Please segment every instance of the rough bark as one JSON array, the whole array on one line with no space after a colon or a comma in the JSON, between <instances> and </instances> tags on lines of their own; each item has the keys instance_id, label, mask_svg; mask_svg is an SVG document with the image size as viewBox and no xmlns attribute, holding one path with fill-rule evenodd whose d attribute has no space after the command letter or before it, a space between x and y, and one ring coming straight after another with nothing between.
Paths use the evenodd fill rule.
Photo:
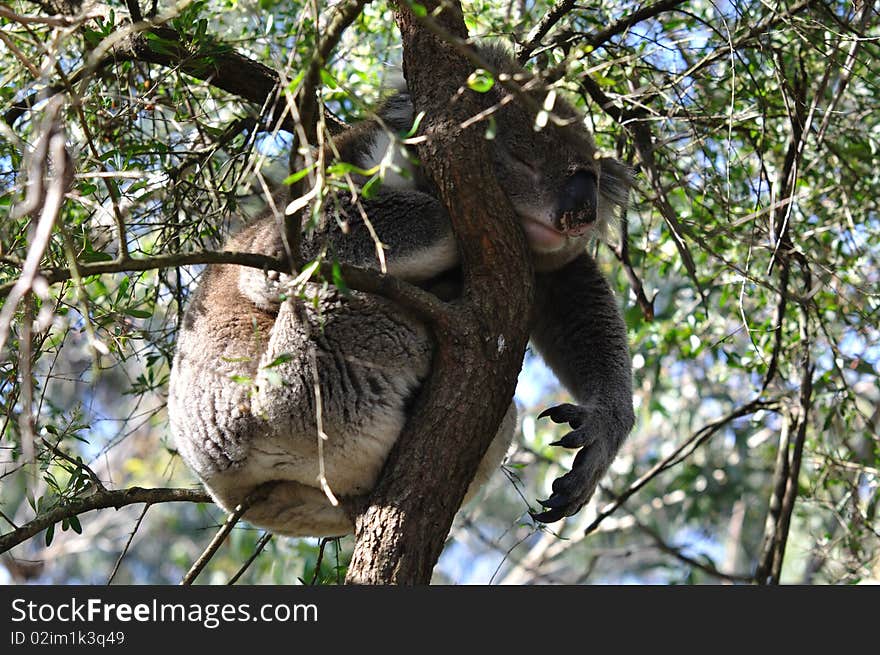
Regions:
<instances>
[{"instance_id":1,"label":"rough bark","mask_svg":"<svg viewBox=\"0 0 880 655\"><path fill-rule=\"evenodd\" d=\"M417 111L425 109L427 142L418 148L422 164L448 210L460 244L465 280L464 300L449 306L448 317L433 324L437 345L432 374L421 393L405 429L390 456L377 486L356 517L356 544L346 582L360 584L427 584L459 505L482 456L491 441L510 402L526 346L533 291L533 276L524 236L495 179L484 146L481 126L461 130L461 121L477 111L475 93L459 92L471 68L453 47L436 37L400 2L395 15L403 37L405 72ZM439 2L424 2L429 17L444 31L463 39L467 34L458 2L435 16Z\"/></svg>"}]
</instances>

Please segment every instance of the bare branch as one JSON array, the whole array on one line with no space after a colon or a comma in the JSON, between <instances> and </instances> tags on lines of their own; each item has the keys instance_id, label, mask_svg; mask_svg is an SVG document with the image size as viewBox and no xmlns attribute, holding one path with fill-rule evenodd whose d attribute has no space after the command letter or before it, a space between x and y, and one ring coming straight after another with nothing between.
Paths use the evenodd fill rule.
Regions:
<instances>
[{"instance_id":1,"label":"bare branch","mask_svg":"<svg viewBox=\"0 0 880 655\"><path fill-rule=\"evenodd\" d=\"M696 266L684 237L684 233L691 237L691 231L686 229L678 219L677 215L666 195L654 154L655 147L653 135L648 124L642 120L642 113L617 108L601 88L588 73L581 77L582 85L597 104L612 118L632 133L635 146L647 177L656 195L655 205L666 223L684 265L700 296L705 300L705 293L697 275Z\"/></svg>"},{"instance_id":2,"label":"bare branch","mask_svg":"<svg viewBox=\"0 0 880 655\"><path fill-rule=\"evenodd\" d=\"M55 15L47 17L43 16L27 15L19 14L15 12L6 5L0 5L0 17L4 18L22 25L43 25L55 27L69 27L81 24L101 15L94 13L87 13L76 16Z\"/></svg>"},{"instance_id":3,"label":"bare branch","mask_svg":"<svg viewBox=\"0 0 880 655\"><path fill-rule=\"evenodd\" d=\"M756 568L755 579L759 584L779 584L791 519L798 492L798 481L809 419L809 412L812 398L814 366L811 362L810 350L812 346L809 309L801 306L800 343L802 355L800 388L797 407L794 412L792 427L787 420L781 436L774 476L774 489L771 499L760 559ZM805 265L803 271L805 288L809 289L812 285L809 269ZM793 444L789 435L794 432Z\"/></svg>"},{"instance_id":4,"label":"bare branch","mask_svg":"<svg viewBox=\"0 0 880 655\"><path fill-rule=\"evenodd\" d=\"M257 543L254 551L251 555L242 565L236 573L227 583L227 585L234 585L246 571L261 553L271 539L273 535L272 533L267 531L260 538Z\"/></svg>"},{"instance_id":5,"label":"bare branch","mask_svg":"<svg viewBox=\"0 0 880 655\"><path fill-rule=\"evenodd\" d=\"M724 416L706 425L692 435L670 454L657 463L634 482L611 503L602 509L584 531L585 536L596 530L603 521L617 510L627 500L658 475L679 463L686 458L727 424L738 418L749 415L761 409L774 409L778 406L776 402L762 400L758 398L736 409Z\"/></svg>"},{"instance_id":6,"label":"bare branch","mask_svg":"<svg viewBox=\"0 0 880 655\"><path fill-rule=\"evenodd\" d=\"M151 506L148 502L144 507L135 524L124 547L116 561L106 584L110 586L121 564L131 545L133 540L141 525L143 520Z\"/></svg>"},{"instance_id":7,"label":"bare branch","mask_svg":"<svg viewBox=\"0 0 880 655\"><path fill-rule=\"evenodd\" d=\"M71 85L96 71L122 61L142 61L179 69L184 73L259 106L270 106L270 122L279 122L282 129L293 132L296 126L283 104L277 101L280 76L271 68L237 53L231 47L221 44L199 44L199 50L194 53L191 38L168 27L150 27L145 33L133 32L114 46L108 55L84 68L78 70L68 76ZM32 94L13 104L4 115L4 121L11 126L37 103L68 88L66 84L56 84Z\"/></svg>"},{"instance_id":8,"label":"bare branch","mask_svg":"<svg viewBox=\"0 0 880 655\"><path fill-rule=\"evenodd\" d=\"M719 570L713 565L686 555L681 548L670 544L657 532L639 520L635 513L630 513L638 529L650 538L654 543L658 550L669 555L691 567L695 568L715 578L738 583L752 583L754 578L750 575L725 573Z\"/></svg>"},{"instance_id":9,"label":"bare branch","mask_svg":"<svg viewBox=\"0 0 880 655\"><path fill-rule=\"evenodd\" d=\"M524 62L539 44L541 40L555 24L574 8L575 4L575 0L560 0L544 17L536 27L531 30L527 37L526 45L517 49L516 56L519 62Z\"/></svg>"},{"instance_id":10,"label":"bare branch","mask_svg":"<svg viewBox=\"0 0 880 655\"><path fill-rule=\"evenodd\" d=\"M128 505L142 503L154 504L169 502L182 502L209 503L213 501L208 494L202 491L173 488L150 488L131 487L127 489L103 491L99 490L90 495L62 501L59 505L39 515L31 521L8 533L0 535L0 553L5 552L51 526L65 519L83 514L94 510L112 508L118 509Z\"/></svg>"},{"instance_id":11,"label":"bare branch","mask_svg":"<svg viewBox=\"0 0 880 655\"><path fill-rule=\"evenodd\" d=\"M65 145L65 136L59 122L62 103L60 99L53 102L46 108L41 136L33 154L28 177L28 192L23 204L19 209L21 214L40 213L19 279L9 287L8 296L0 314L0 353L2 353L10 331L10 326L19 302L32 291L38 278L40 263L47 247L56 221L60 213L70 176ZM44 177L50 166L50 160L56 174L46 183ZM6 296L0 287L0 297Z\"/></svg>"},{"instance_id":12,"label":"bare branch","mask_svg":"<svg viewBox=\"0 0 880 655\"><path fill-rule=\"evenodd\" d=\"M266 498L269 493L276 483L270 482L261 485L251 492L228 516L223 525L181 581L180 585L187 586L192 585L195 579L213 557L223 542L240 519L252 505Z\"/></svg>"},{"instance_id":13,"label":"bare branch","mask_svg":"<svg viewBox=\"0 0 880 655\"><path fill-rule=\"evenodd\" d=\"M107 262L79 263L79 274L83 277L132 271L142 271L181 266L207 264L234 264L283 272L289 272L289 267L285 261L264 255L249 253L222 251L206 251L190 253L177 253L141 258L132 258ZM70 269L51 269L42 272L42 276L49 285L71 280L73 273ZM0 299L10 294L19 281L0 285Z\"/></svg>"},{"instance_id":14,"label":"bare branch","mask_svg":"<svg viewBox=\"0 0 880 655\"><path fill-rule=\"evenodd\" d=\"M629 244L628 221L625 210L622 214L620 228L620 242L618 246L610 248L621 263L632 290L636 297L636 301L642 311L643 315L647 321L652 321L655 316L653 303L653 299L648 299L642 282L636 272L629 255Z\"/></svg>"},{"instance_id":15,"label":"bare branch","mask_svg":"<svg viewBox=\"0 0 880 655\"><path fill-rule=\"evenodd\" d=\"M641 8L624 16L605 28L585 38L580 34L570 39L581 45L595 48L599 47L615 36L624 32L640 22L656 17L660 14L669 11L686 2L688 0L662 0L654 4ZM541 40L558 21L574 8L574 0L561 0L528 35L526 44L517 48L516 57L521 64L526 61L541 44Z\"/></svg>"}]
</instances>

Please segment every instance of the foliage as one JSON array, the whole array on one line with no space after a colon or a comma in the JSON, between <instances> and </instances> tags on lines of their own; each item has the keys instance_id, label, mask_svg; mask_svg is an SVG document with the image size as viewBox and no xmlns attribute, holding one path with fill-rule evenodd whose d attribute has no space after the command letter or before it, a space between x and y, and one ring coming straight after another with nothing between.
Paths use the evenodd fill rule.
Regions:
<instances>
[{"instance_id":1,"label":"foliage","mask_svg":"<svg viewBox=\"0 0 880 655\"><path fill-rule=\"evenodd\" d=\"M772 568L766 550L786 545L782 581L849 583L880 577L877 518L880 477L880 348L878 344L880 228L880 88L880 30L874 2L659 1L651 13L638 2L597 0L564 11L538 44L530 34L550 14L552 3L477 1L465 6L471 35L512 39L586 115L600 147L632 164L637 179L631 207L610 245L596 245L596 255L622 297L634 359L638 421L601 493L582 513L551 529L533 525L526 510L569 462L550 444L559 434L531 417L566 395L536 359L528 358L518 394L524 418L518 448L482 500L460 515L436 579L457 582L705 582L754 580ZM212 71L233 53L274 69L291 92L299 88L330 11L315 20L310 2L195 0L155 18L172 33L130 28L125 2L98 3L87 16L48 20L32 2L13 2L1 13L0 102L0 291L5 302L37 244L35 212L25 213L35 149L47 135L48 89L64 98L61 119L77 174L38 263L51 285L32 284L22 300L0 314L5 351L0 359L0 522L4 533L97 487L192 487L197 484L166 439L165 395L177 324L202 267L182 263L134 268L128 262L217 248L226 234L267 206L268 191L284 180L289 137L264 105L222 89ZM114 582L178 582L224 518L215 506L172 503L70 516L3 555L12 580L105 582L123 552ZM366 115L395 77L401 51L388 4L368 4L323 67L320 89L325 108L347 123ZM336 582L347 561L351 539L319 548L317 541L273 538L243 576L242 582ZM224 582L253 554L260 533L241 526L212 560L202 582ZM143 35L153 60L121 47L122 34ZM776 502L792 515L790 529L770 509ZM475 90L493 80L484 70L470 81ZM797 494L786 509L785 486ZM178 65L149 63L176 56Z\"/></svg>"}]
</instances>

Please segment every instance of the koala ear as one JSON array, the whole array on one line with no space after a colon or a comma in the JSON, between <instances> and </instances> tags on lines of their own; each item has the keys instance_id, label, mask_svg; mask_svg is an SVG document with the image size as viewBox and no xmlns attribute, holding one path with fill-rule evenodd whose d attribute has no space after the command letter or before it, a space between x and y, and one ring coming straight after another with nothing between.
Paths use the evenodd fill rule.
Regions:
<instances>
[{"instance_id":1,"label":"koala ear","mask_svg":"<svg viewBox=\"0 0 880 655\"><path fill-rule=\"evenodd\" d=\"M599 162L599 193L608 201L616 206L625 207L628 201L628 194L633 182L633 172L630 167L613 158L601 158Z\"/></svg>"}]
</instances>

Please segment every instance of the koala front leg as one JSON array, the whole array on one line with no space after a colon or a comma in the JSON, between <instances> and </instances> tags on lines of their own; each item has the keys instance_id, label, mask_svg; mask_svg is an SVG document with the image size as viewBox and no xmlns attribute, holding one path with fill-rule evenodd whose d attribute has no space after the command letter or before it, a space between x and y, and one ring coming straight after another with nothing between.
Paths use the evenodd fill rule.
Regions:
<instances>
[{"instance_id":1,"label":"koala front leg","mask_svg":"<svg viewBox=\"0 0 880 655\"><path fill-rule=\"evenodd\" d=\"M554 481L551 496L540 502L547 510L532 516L537 521L549 523L574 514L590 499L634 423L630 356L625 326L611 288L590 256L584 254L565 266L553 272L537 274L536 316L532 334L533 344L561 381L577 400L578 404L563 404L544 411L538 417L549 416L555 423L568 423L572 430L553 445L579 449L570 472Z\"/></svg>"}]
</instances>

